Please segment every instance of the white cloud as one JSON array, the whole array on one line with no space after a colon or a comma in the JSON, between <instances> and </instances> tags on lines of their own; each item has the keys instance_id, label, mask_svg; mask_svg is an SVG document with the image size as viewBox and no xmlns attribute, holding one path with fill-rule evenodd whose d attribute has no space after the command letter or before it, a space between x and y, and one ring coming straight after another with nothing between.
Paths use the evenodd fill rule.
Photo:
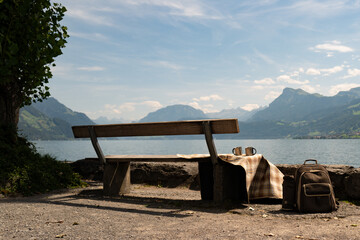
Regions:
<instances>
[{"instance_id":1,"label":"white cloud","mask_svg":"<svg viewBox=\"0 0 360 240\"><path fill-rule=\"evenodd\" d=\"M97 41L102 42L110 40L108 38L108 37L100 33L89 33L73 32L69 32L70 37L75 37L84 39L92 41Z\"/></svg>"},{"instance_id":2,"label":"white cloud","mask_svg":"<svg viewBox=\"0 0 360 240\"><path fill-rule=\"evenodd\" d=\"M159 7L163 9L168 9L168 14L176 16L181 16L191 18L204 18L217 19L220 17L216 16L213 16L207 13L206 12L204 6L198 1L188 1L166 0L139 0L135 1L131 0L126 0L125 3L131 5L137 6L144 5Z\"/></svg>"},{"instance_id":3,"label":"white cloud","mask_svg":"<svg viewBox=\"0 0 360 240\"><path fill-rule=\"evenodd\" d=\"M300 87L302 88L300 89L302 89L307 92L310 93L315 93L316 91L317 90L313 87L309 85L304 85Z\"/></svg>"},{"instance_id":4,"label":"white cloud","mask_svg":"<svg viewBox=\"0 0 360 240\"><path fill-rule=\"evenodd\" d=\"M260 106L257 104L246 104L245 106L241 107L242 109L247 111L251 111L255 109L258 109Z\"/></svg>"},{"instance_id":5,"label":"white cloud","mask_svg":"<svg viewBox=\"0 0 360 240\"><path fill-rule=\"evenodd\" d=\"M195 102L197 101L193 102L186 104L196 109L198 109L204 112L205 113L209 113L218 112L218 110L214 109L214 105L210 104L201 105L197 102Z\"/></svg>"},{"instance_id":6,"label":"white cloud","mask_svg":"<svg viewBox=\"0 0 360 240\"><path fill-rule=\"evenodd\" d=\"M271 91L266 95L265 95L264 99L268 101L271 100L273 100L280 96L282 92Z\"/></svg>"},{"instance_id":7,"label":"white cloud","mask_svg":"<svg viewBox=\"0 0 360 240\"><path fill-rule=\"evenodd\" d=\"M320 50L335 51L343 53L349 52L353 52L354 50L352 48L342 45L326 43L324 44L320 44L315 46L315 48Z\"/></svg>"},{"instance_id":8,"label":"white cloud","mask_svg":"<svg viewBox=\"0 0 360 240\"><path fill-rule=\"evenodd\" d=\"M286 75L282 75L278 77L277 76L277 81L281 82L285 82L291 84L298 84L298 85L310 83L309 82L308 80L302 81L292 79L290 76Z\"/></svg>"},{"instance_id":9,"label":"white cloud","mask_svg":"<svg viewBox=\"0 0 360 240\"><path fill-rule=\"evenodd\" d=\"M268 64L273 64L276 62L268 56L262 53L256 49L254 49L254 51L257 57L258 57Z\"/></svg>"},{"instance_id":10,"label":"white cloud","mask_svg":"<svg viewBox=\"0 0 360 240\"><path fill-rule=\"evenodd\" d=\"M320 70L313 68L309 68L308 70L307 68L306 74L309 75L320 75L321 74Z\"/></svg>"},{"instance_id":11,"label":"white cloud","mask_svg":"<svg viewBox=\"0 0 360 240\"><path fill-rule=\"evenodd\" d=\"M199 109L200 109L200 106L198 102L192 102L187 105L189 105L194 108Z\"/></svg>"},{"instance_id":12,"label":"white cloud","mask_svg":"<svg viewBox=\"0 0 360 240\"><path fill-rule=\"evenodd\" d=\"M115 26L111 21L110 19L105 17L93 14L90 10L80 9L73 7L75 8L68 8L66 15L70 17L82 20L85 22L98 25L111 26Z\"/></svg>"},{"instance_id":13,"label":"white cloud","mask_svg":"<svg viewBox=\"0 0 360 240\"><path fill-rule=\"evenodd\" d=\"M343 53L351 52L355 51L351 48L347 46L343 45L341 45L341 42L337 41L332 41L327 43L321 44L319 44L314 47L310 48L310 50L317 52L325 51L328 57L332 57L334 54L334 52L338 52Z\"/></svg>"},{"instance_id":14,"label":"white cloud","mask_svg":"<svg viewBox=\"0 0 360 240\"><path fill-rule=\"evenodd\" d=\"M121 112L124 111L131 111L129 112L135 111L135 107L136 103L128 102L129 103L125 103L117 107L115 107L119 110L121 110Z\"/></svg>"},{"instance_id":15,"label":"white cloud","mask_svg":"<svg viewBox=\"0 0 360 240\"><path fill-rule=\"evenodd\" d=\"M57 63L56 66L52 66L50 67L51 71L54 76L67 76L74 70L74 66L71 64L64 63L60 62L61 63Z\"/></svg>"},{"instance_id":16,"label":"white cloud","mask_svg":"<svg viewBox=\"0 0 360 240\"><path fill-rule=\"evenodd\" d=\"M255 90L261 90L265 88L264 85L257 85L250 87Z\"/></svg>"},{"instance_id":17,"label":"white cloud","mask_svg":"<svg viewBox=\"0 0 360 240\"><path fill-rule=\"evenodd\" d=\"M158 109L163 107L161 103L157 101L145 101L139 104L144 105L157 109Z\"/></svg>"},{"instance_id":18,"label":"white cloud","mask_svg":"<svg viewBox=\"0 0 360 240\"><path fill-rule=\"evenodd\" d=\"M300 73L299 71L294 71L293 74L292 72L290 76L293 77L298 77Z\"/></svg>"},{"instance_id":19,"label":"white cloud","mask_svg":"<svg viewBox=\"0 0 360 240\"><path fill-rule=\"evenodd\" d=\"M104 69L103 67L97 66L93 66L91 67L81 67L77 68L78 70L87 71L103 71Z\"/></svg>"},{"instance_id":20,"label":"white cloud","mask_svg":"<svg viewBox=\"0 0 360 240\"><path fill-rule=\"evenodd\" d=\"M322 73L326 73L322 76L327 76L331 74L335 74L335 73L343 71L344 67L343 65L341 66L336 66L332 68L323 69L319 69L311 68L307 69L306 74L309 75L321 75Z\"/></svg>"},{"instance_id":21,"label":"white cloud","mask_svg":"<svg viewBox=\"0 0 360 240\"><path fill-rule=\"evenodd\" d=\"M330 94L332 95L336 95L338 92L343 91L347 91L351 89L352 88L360 87L360 84L352 83L342 83L344 84L340 84L332 86L331 87L329 91Z\"/></svg>"},{"instance_id":22,"label":"white cloud","mask_svg":"<svg viewBox=\"0 0 360 240\"><path fill-rule=\"evenodd\" d=\"M271 78L265 78L261 80L255 80L254 82L255 84L259 84L270 85L275 84L275 80L274 82Z\"/></svg>"},{"instance_id":23,"label":"white cloud","mask_svg":"<svg viewBox=\"0 0 360 240\"><path fill-rule=\"evenodd\" d=\"M336 67L326 69L322 69L319 71L327 73L326 76L332 74L339 72L341 72L343 70L344 66L334 66Z\"/></svg>"},{"instance_id":24,"label":"white cloud","mask_svg":"<svg viewBox=\"0 0 360 240\"><path fill-rule=\"evenodd\" d=\"M104 104L105 112L110 112L120 114L122 114L126 112L132 112L136 111L138 107L149 107L153 110L159 109L164 106L157 101L144 101L142 102L137 102L139 103L134 102L130 102L124 103L118 106L117 105L109 104Z\"/></svg>"},{"instance_id":25,"label":"white cloud","mask_svg":"<svg viewBox=\"0 0 360 240\"><path fill-rule=\"evenodd\" d=\"M193 100L198 102L201 101L208 101L212 100L215 101L219 100L223 100L224 99L220 96L216 94L212 94L214 95L207 96L203 96L199 98L193 98Z\"/></svg>"},{"instance_id":26,"label":"white cloud","mask_svg":"<svg viewBox=\"0 0 360 240\"><path fill-rule=\"evenodd\" d=\"M143 62L147 65L157 67L161 67L170 69L175 70L179 70L183 69L183 67L179 65L166 61L153 61L149 62Z\"/></svg>"},{"instance_id":27,"label":"white cloud","mask_svg":"<svg viewBox=\"0 0 360 240\"><path fill-rule=\"evenodd\" d=\"M356 69L356 68L354 69L348 69L348 75L345 76L344 79L358 76L360 75L360 69Z\"/></svg>"}]
</instances>

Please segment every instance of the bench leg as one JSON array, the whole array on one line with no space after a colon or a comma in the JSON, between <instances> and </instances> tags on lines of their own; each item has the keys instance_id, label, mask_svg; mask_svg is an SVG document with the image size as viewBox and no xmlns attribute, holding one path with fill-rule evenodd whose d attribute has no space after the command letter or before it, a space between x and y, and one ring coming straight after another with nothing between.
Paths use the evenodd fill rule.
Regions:
<instances>
[{"instance_id":1,"label":"bench leg","mask_svg":"<svg viewBox=\"0 0 360 240\"><path fill-rule=\"evenodd\" d=\"M219 163L214 166L214 203L220 203L225 201L242 202L247 202L246 182L246 178L245 171L241 166L235 166L230 164L224 163Z\"/></svg>"},{"instance_id":2,"label":"bench leg","mask_svg":"<svg viewBox=\"0 0 360 240\"><path fill-rule=\"evenodd\" d=\"M225 200L224 191L224 175L225 173L224 168L222 164L218 163L219 164L214 165L214 174L213 172L214 180L213 190L214 192L214 202L216 203L220 203L224 201Z\"/></svg>"},{"instance_id":3,"label":"bench leg","mask_svg":"<svg viewBox=\"0 0 360 240\"><path fill-rule=\"evenodd\" d=\"M123 194L129 193L130 191L130 162L124 162L126 163L105 164L104 168L103 183L103 191L104 195L109 196L117 196Z\"/></svg>"},{"instance_id":4,"label":"bench leg","mask_svg":"<svg viewBox=\"0 0 360 240\"><path fill-rule=\"evenodd\" d=\"M213 170L213 164L210 162L198 162L198 166L200 182L201 199L204 200L213 200L214 181Z\"/></svg>"}]
</instances>

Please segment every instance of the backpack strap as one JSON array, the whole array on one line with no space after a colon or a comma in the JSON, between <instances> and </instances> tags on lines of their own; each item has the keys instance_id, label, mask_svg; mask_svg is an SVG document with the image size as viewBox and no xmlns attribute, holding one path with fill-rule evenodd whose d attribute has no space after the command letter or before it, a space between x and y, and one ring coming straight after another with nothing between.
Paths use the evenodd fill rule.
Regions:
<instances>
[{"instance_id":1,"label":"backpack strap","mask_svg":"<svg viewBox=\"0 0 360 240\"><path fill-rule=\"evenodd\" d=\"M312 161L316 163L314 164L318 164L317 161L318 160L313 159L309 159L304 161L304 165L308 162Z\"/></svg>"}]
</instances>

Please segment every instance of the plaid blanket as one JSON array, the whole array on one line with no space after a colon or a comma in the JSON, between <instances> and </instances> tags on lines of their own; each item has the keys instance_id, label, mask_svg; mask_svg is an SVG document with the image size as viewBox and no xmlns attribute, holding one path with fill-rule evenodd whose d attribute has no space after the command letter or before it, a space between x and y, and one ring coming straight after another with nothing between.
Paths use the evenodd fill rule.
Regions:
<instances>
[{"instance_id":1,"label":"plaid blanket","mask_svg":"<svg viewBox=\"0 0 360 240\"><path fill-rule=\"evenodd\" d=\"M218 156L220 160L229 163L233 165L240 166L245 170L246 174L246 188L248 200L267 198L282 199L283 195L283 173L273 164L264 158L262 154L257 154L253 156L247 156L243 155L239 156L231 154L219 154ZM197 158L209 157L209 154L198 154L186 155L178 154L178 156L186 159Z\"/></svg>"},{"instance_id":2,"label":"plaid blanket","mask_svg":"<svg viewBox=\"0 0 360 240\"><path fill-rule=\"evenodd\" d=\"M231 154L220 154L219 157L221 160L231 164L243 167L246 173L246 188L248 195L249 200L265 198L269 198L282 199L283 195L282 185L283 181L283 175L281 171L273 164L264 158L261 154L257 154L253 156L238 156Z\"/></svg>"}]
</instances>

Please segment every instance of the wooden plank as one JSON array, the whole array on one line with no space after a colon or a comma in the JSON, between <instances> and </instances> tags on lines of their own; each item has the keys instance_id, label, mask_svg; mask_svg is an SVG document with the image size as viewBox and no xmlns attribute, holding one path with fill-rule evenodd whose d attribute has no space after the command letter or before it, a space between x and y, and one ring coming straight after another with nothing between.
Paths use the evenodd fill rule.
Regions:
<instances>
[{"instance_id":1,"label":"wooden plank","mask_svg":"<svg viewBox=\"0 0 360 240\"><path fill-rule=\"evenodd\" d=\"M97 137L95 133L94 128L93 126L89 126L88 130L90 135L91 141L94 149L99 159L101 164L104 165L106 164L106 160L103 153L101 148L98 142Z\"/></svg>"},{"instance_id":2,"label":"wooden plank","mask_svg":"<svg viewBox=\"0 0 360 240\"><path fill-rule=\"evenodd\" d=\"M211 159L211 160L214 166L217 162L217 157L218 159L216 148L213 139L211 129L211 122L209 121L204 121L203 124L203 130L205 134L205 138L210 155Z\"/></svg>"},{"instance_id":3,"label":"wooden plank","mask_svg":"<svg viewBox=\"0 0 360 240\"><path fill-rule=\"evenodd\" d=\"M239 133L238 119L213 119L211 120L205 120L183 121L166 122L146 123L113 124L105 125L93 125L95 133L97 137L118 137L141 136L152 136L175 135L189 135L204 134L202 123L205 121L211 121L211 132L214 134L222 134ZM72 128L75 138L88 138L90 137L88 129L89 125L84 126L73 126Z\"/></svg>"},{"instance_id":4,"label":"wooden plank","mask_svg":"<svg viewBox=\"0 0 360 240\"><path fill-rule=\"evenodd\" d=\"M107 163L122 162L210 162L210 156L193 158L192 159L188 159L174 155L107 155L106 157L105 155L106 161ZM98 160L98 158L88 158L86 159L93 160Z\"/></svg>"}]
</instances>

